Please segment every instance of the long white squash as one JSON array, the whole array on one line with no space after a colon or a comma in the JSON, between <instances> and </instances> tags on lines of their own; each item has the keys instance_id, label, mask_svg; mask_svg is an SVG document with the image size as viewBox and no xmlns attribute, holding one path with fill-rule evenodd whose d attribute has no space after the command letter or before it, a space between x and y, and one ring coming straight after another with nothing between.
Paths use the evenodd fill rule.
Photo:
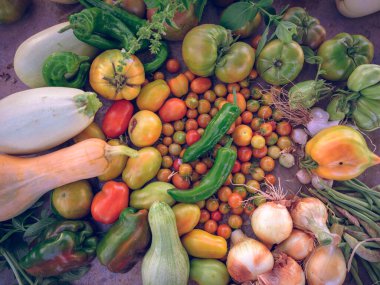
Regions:
<instances>
[{"instance_id":1,"label":"long white squash","mask_svg":"<svg viewBox=\"0 0 380 285\"><path fill-rule=\"evenodd\" d=\"M351 18L362 17L380 11L380 0L336 0L336 5L339 11L343 16Z\"/></svg>"},{"instance_id":2,"label":"long white squash","mask_svg":"<svg viewBox=\"0 0 380 285\"><path fill-rule=\"evenodd\" d=\"M52 148L68 140L78 134L88 126L93 121L95 113L103 105L98 99L95 93L89 92L85 92L79 89L60 87L43 87L41 88L31 89L13 94L0 100L0 152L11 154L27 154L34 153Z\"/></svg>"},{"instance_id":3,"label":"long white squash","mask_svg":"<svg viewBox=\"0 0 380 285\"><path fill-rule=\"evenodd\" d=\"M43 63L48 56L54 52L65 51L69 51L84 56L94 57L97 53L97 49L78 40L73 34L72 30L68 30L62 33L58 33L62 29L70 24L66 22L51 27L36 34L24 41L17 49L14 59L14 68L17 76L24 84L32 88L47 86L42 75L42 69Z\"/></svg>"}]
</instances>

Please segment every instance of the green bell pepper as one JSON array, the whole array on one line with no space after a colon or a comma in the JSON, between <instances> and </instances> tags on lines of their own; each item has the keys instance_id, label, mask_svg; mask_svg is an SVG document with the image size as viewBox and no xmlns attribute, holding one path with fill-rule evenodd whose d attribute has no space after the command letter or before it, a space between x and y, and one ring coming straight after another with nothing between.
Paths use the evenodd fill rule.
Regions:
<instances>
[{"instance_id":1,"label":"green bell pepper","mask_svg":"<svg viewBox=\"0 0 380 285\"><path fill-rule=\"evenodd\" d=\"M267 83L274 85L283 85L292 82L299 74L303 67L304 59L304 54L300 45L293 41L288 44L276 39L268 43L261 52L257 60L256 67L259 74Z\"/></svg>"},{"instance_id":2,"label":"green bell pepper","mask_svg":"<svg viewBox=\"0 0 380 285\"><path fill-rule=\"evenodd\" d=\"M324 27L320 23L318 19L311 16L304 9L300 7L292 7L287 10L283 16L282 20L288 21L293 23L297 25L297 34L292 38L300 44L306 45L313 49L318 48L324 41L326 37L326 31Z\"/></svg>"},{"instance_id":3,"label":"green bell pepper","mask_svg":"<svg viewBox=\"0 0 380 285\"><path fill-rule=\"evenodd\" d=\"M89 223L84 221L59 221L51 226L37 238L36 245L32 248L28 254L21 259L20 264L30 276L43 277L55 276L89 264L93 260L96 255L96 250L97 240Z\"/></svg>"},{"instance_id":4,"label":"green bell pepper","mask_svg":"<svg viewBox=\"0 0 380 285\"><path fill-rule=\"evenodd\" d=\"M230 277L225 264L219 260L213 259L198 259L196 258L191 260L190 265L190 280L195 281L199 285L226 285L229 283Z\"/></svg>"},{"instance_id":5,"label":"green bell pepper","mask_svg":"<svg viewBox=\"0 0 380 285\"><path fill-rule=\"evenodd\" d=\"M88 76L88 72L90 68L89 57L85 56L79 56L71 52L56 52L47 57L43 65L42 73L45 81L48 86L70 87L75 88L82 88L85 84Z\"/></svg>"},{"instance_id":6,"label":"green bell pepper","mask_svg":"<svg viewBox=\"0 0 380 285\"><path fill-rule=\"evenodd\" d=\"M374 56L374 46L367 38L361 35L351 35L347 33L340 33L333 38L324 42L318 49L318 54L322 59L321 69L325 71L321 76L326 79L333 81L338 81L347 80L356 67L363 64L367 64L371 62Z\"/></svg>"},{"instance_id":7,"label":"green bell pepper","mask_svg":"<svg viewBox=\"0 0 380 285\"><path fill-rule=\"evenodd\" d=\"M105 265L111 272L122 273L128 272L144 254L150 242L151 236L148 223L148 211L144 209L137 212L132 208L126 208L120 215L119 219L109 230L99 243L97 250L97 256L101 264Z\"/></svg>"}]
</instances>

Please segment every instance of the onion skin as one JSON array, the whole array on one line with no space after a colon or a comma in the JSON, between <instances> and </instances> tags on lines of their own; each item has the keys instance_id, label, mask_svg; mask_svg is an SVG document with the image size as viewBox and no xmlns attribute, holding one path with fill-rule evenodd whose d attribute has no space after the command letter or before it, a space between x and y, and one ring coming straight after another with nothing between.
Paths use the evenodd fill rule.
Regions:
<instances>
[{"instance_id":1,"label":"onion skin","mask_svg":"<svg viewBox=\"0 0 380 285\"><path fill-rule=\"evenodd\" d=\"M280 254L279 258L276 258L276 262L272 270L272 271L263 274L258 277L258 285L305 285L305 275L303 271L301 266L292 258L284 254Z\"/></svg>"},{"instance_id":2,"label":"onion skin","mask_svg":"<svg viewBox=\"0 0 380 285\"><path fill-rule=\"evenodd\" d=\"M255 234L261 241L267 245L279 244L290 236L293 228L293 224L292 219L286 207L278 203L274 202L268 202L261 205L253 212L251 219L251 225L253 230Z\"/></svg>"},{"instance_id":3,"label":"onion skin","mask_svg":"<svg viewBox=\"0 0 380 285\"><path fill-rule=\"evenodd\" d=\"M301 261L308 257L310 253L314 250L315 246L314 239L311 235L300 230L294 229L293 230L290 236L276 247L276 252L282 252L286 254L297 261Z\"/></svg>"},{"instance_id":4,"label":"onion skin","mask_svg":"<svg viewBox=\"0 0 380 285\"><path fill-rule=\"evenodd\" d=\"M274 260L273 256L266 246L260 242L245 236L238 241L238 242L233 245L228 254L226 263L228 271L230 275L236 282L241 283L248 281L256 281L259 275L272 270L274 264ZM243 236L242 232L240 232Z\"/></svg>"},{"instance_id":5,"label":"onion skin","mask_svg":"<svg viewBox=\"0 0 380 285\"><path fill-rule=\"evenodd\" d=\"M309 285L323 285L327 284L332 285L343 285L346 275L346 266L345 259L342 252L340 248L339 248L334 245L329 245L327 246L320 246L316 248L307 260L305 266L305 271L306 279Z\"/></svg>"}]
</instances>

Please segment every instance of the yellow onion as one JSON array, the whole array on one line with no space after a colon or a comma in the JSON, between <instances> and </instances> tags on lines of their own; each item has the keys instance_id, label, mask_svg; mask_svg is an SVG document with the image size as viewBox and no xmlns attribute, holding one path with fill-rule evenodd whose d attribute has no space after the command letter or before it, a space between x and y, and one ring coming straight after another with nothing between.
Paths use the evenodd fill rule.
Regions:
<instances>
[{"instance_id":1,"label":"yellow onion","mask_svg":"<svg viewBox=\"0 0 380 285\"><path fill-rule=\"evenodd\" d=\"M303 271L301 266L292 258L281 252L276 258L275 264L272 270L259 276L258 279L258 284L261 285L305 285L305 275Z\"/></svg>"},{"instance_id":2,"label":"yellow onion","mask_svg":"<svg viewBox=\"0 0 380 285\"><path fill-rule=\"evenodd\" d=\"M295 227L301 230L312 232L316 237L319 243L323 245L330 244L333 240L333 236L327 227L326 223L328 218L328 214L327 209L323 202L316 198L312 197L298 199L292 206L290 213Z\"/></svg>"},{"instance_id":3,"label":"yellow onion","mask_svg":"<svg viewBox=\"0 0 380 285\"><path fill-rule=\"evenodd\" d=\"M309 285L323 285L327 284L332 285L339 285L343 284L346 276L346 265L344 256L340 248L339 248L334 244L329 244L331 245L320 246L315 249L309 257L306 262L305 267L305 271L306 279Z\"/></svg>"},{"instance_id":4,"label":"yellow onion","mask_svg":"<svg viewBox=\"0 0 380 285\"><path fill-rule=\"evenodd\" d=\"M274 264L274 260L273 256L266 246L260 242L248 237L240 230L235 230L231 236L232 247L229 252L227 258L227 268L230 275L238 283L257 280L259 275L272 270Z\"/></svg>"},{"instance_id":5,"label":"yellow onion","mask_svg":"<svg viewBox=\"0 0 380 285\"><path fill-rule=\"evenodd\" d=\"M282 252L286 254L296 260L300 261L306 258L313 250L315 247L314 237L309 234L297 229L293 229L292 233L290 235L286 240L279 244L276 248L276 252Z\"/></svg>"},{"instance_id":6,"label":"yellow onion","mask_svg":"<svg viewBox=\"0 0 380 285\"><path fill-rule=\"evenodd\" d=\"M251 219L251 224L253 231L258 238L264 243L269 246L280 243L289 237L291 233L293 228L293 224L292 219L286 207L280 203L276 202L268 202L259 206L253 213Z\"/></svg>"}]
</instances>

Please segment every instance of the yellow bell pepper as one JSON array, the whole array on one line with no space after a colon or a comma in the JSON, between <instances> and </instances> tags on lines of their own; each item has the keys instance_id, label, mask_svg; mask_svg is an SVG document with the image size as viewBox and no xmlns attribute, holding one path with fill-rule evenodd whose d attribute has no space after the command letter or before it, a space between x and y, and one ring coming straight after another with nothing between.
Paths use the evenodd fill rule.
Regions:
<instances>
[{"instance_id":1,"label":"yellow bell pepper","mask_svg":"<svg viewBox=\"0 0 380 285\"><path fill-rule=\"evenodd\" d=\"M310 169L317 175L323 178L341 181L352 179L363 173L367 168L380 163L380 157L373 153L369 150L365 140L361 133L351 127L345 126L335 126L324 129L307 142L305 150L306 154L306 159L302 162L302 166Z\"/></svg>"},{"instance_id":2,"label":"yellow bell pepper","mask_svg":"<svg viewBox=\"0 0 380 285\"><path fill-rule=\"evenodd\" d=\"M223 258L227 253L227 243L225 239L219 236L213 235L203 230L198 229L194 229L181 238L182 243L189 255L200 258L217 258L215 259Z\"/></svg>"}]
</instances>

